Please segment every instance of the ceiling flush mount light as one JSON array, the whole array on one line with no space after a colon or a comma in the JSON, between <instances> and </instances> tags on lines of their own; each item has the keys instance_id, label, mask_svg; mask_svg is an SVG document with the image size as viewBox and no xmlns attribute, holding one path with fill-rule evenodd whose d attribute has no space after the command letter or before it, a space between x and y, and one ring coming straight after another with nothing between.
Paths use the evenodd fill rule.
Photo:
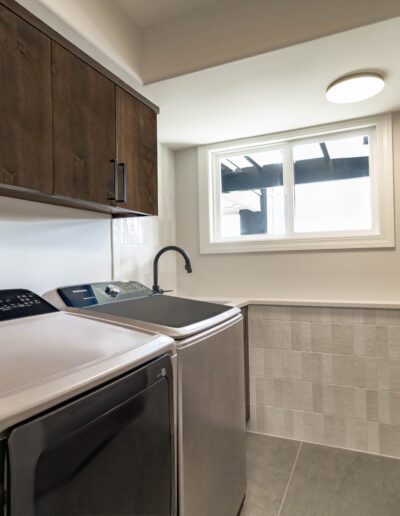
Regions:
<instances>
[{"instance_id":1,"label":"ceiling flush mount light","mask_svg":"<svg viewBox=\"0 0 400 516\"><path fill-rule=\"evenodd\" d=\"M378 94L384 87L384 80L382 76L376 73L360 73L342 77L332 83L327 89L326 96L329 101L335 103L352 103L362 101Z\"/></svg>"}]
</instances>

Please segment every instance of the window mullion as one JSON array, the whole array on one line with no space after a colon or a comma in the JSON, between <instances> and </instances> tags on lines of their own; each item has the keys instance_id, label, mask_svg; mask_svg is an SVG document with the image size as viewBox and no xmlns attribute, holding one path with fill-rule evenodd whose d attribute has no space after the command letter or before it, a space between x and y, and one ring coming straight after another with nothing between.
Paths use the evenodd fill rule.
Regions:
<instances>
[{"instance_id":1,"label":"window mullion","mask_svg":"<svg viewBox=\"0 0 400 516\"><path fill-rule=\"evenodd\" d=\"M283 150L283 175L285 198L285 233L288 235L293 235L294 231L294 171L292 155L292 144L286 144Z\"/></svg>"}]
</instances>

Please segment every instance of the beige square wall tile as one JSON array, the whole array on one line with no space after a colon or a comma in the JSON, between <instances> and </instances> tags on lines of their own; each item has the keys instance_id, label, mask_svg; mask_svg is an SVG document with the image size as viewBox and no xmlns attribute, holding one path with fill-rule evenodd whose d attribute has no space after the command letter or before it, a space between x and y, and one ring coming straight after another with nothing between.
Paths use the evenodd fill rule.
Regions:
<instances>
[{"instance_id":1,"label":"beige square wall tile","mask_svg":"<svg viewBox=\"0 0 400 516\"><path fill-rule=\"evenodd\" d=\"M376 389L378 385L378 362L380 359L371 358L369 357L365 357L365 387L371 389Z\"/></svg>"},{"instance_id":2,"label":"beige square wall tile","mask_svg":"<svg viewBox=\"0 0 400 516\"><path fill-rule=\"evenodd\" d=\"M349 308L345 308L335 307L336 308L331 308L331 321L334 323L352 323L353 321L353 309Z\"/></svg>"},{"instance_id":3,"label":"beige square wall tile","mask_svg":"<svg viewBox=\"0 0 400 516\"><path fill-rule=\"evenodd\" d=\"M253 319L249 324L249 347L256 347L260 348L264 347L263 321L260 319Z\"/></svg>"},{"instance_id":4,"label":"beige square wall tile","mask_svg":"<svg viewBox=\"0 0 400 516\"><path fill-rule=\"evenodd\" d=\"M265 390L265 379L262 377L255 376L257 377L254 377L255 383L255 401L257 405L264 405L265 403L265 396L264 398Z\"/></svg>"},{"instance_id":5,"label":"beige square wall tile","mask_svg":"<svg viewBox=\"0 0 400 516\"><path fill-rule=\"evenodd\" d=\"M368 451L369 447L368 440L368 422L360 419L352 418L345 418L345 446L348 448L363 451Z\"/></svg>"},{"instance_id":6,"label":"beige square wall tile","mask_svg":"<svg viewBox=\"0 0 400 516\"><path fill-rule=\"evenodd\" d=\"M258 348L249 348L249 367L250 375L259 376L264 376L264 349Z\"/></svg>"},{"instance_id":7,"label":"beige square wall tile","mask_svg":"<svg viewBox=\"0 0 400 516\"><path fill-rule=\"evenodd\" d=\"M283 375L282 355L280 350L264 349L264 365L265 377L282 377Z\"/></svg>"},{"instance_id":8,"label":"beige square wall tile","mask_svg":"<svg viewBox=\"0 0 400 516\"><path fill-rule=\"evenodd\" d=\"M367 416L366 416L368 420L373 421L378 421L379 417L378 412L378 392L377 390L373 390L367 389L366 392Z\"/></svg>"},{"instance_id":9,"label":"beige square wall tile","mask_svg":"<svg viewBox=\"0 0 400 516\"><path fill-rule=\"evenodd\" d=\"M354 416L365 420L367 419L367 393L366 389L360 388L362 389L355 389L355 401Z\"/></svg>"},{"instance_id":10,"label":"beige square wall tile","mask_svg":"<svg viewBox=\"0 0 400 516\"><path fill-rule=\"evenodd\" d=\"M264 381L264 404L272 406L274 403L274 379L272 378L265 378Z\"/></svg>"},{"instance_id":11,"label":"beige square wall tile","mask_svg":"<svg viewBox=\"0 0 400 516\"><path fill-rule=\"evenodd\" d=\"M287 306L264 306L264 312L263 317L264 319L282 321L291 321L291 307Z\"/></svg>"},{"instance_id":12,"label":"beige square wall tile","mask_svg":"<svg viewBox=\"0 0 400 516\"><path fill-rule=\"evenodd\" d=\"M388 353L390 357L395 358L400 358L400 326L388 326L387 329L388 335L387 333L388 341Z\"/></svg>"},{"instance_id":13,"label":"beige square wall tile","mask_svg":"<svg viewBox=\"0 0 400 516\"><path fill-rule=\"evenodd\" d=\"M314 352L332 352L332 325L328 323L318 323L314 322L311 326L311 347Z\"/></svg>"},{"instance_id":14,"label":"beige square wall tile","mask_svg":"<svg viewBox=\"0 0 400 516\"><path fill-rule=\"evenodd\" d=\"M389 389L393 390L400 391L400 360L398 359L393 359L389 361L389 371L390 375L389 382Z\"/></svg>"},{"instance_id":15,"label":"beige square wall tile","mask_svg":"<svg viewBox=\"0 0 400 516\"><path fill-rule=\"evenodd\" d=\"M283 419L284 428L283 435L287 438L293 438L294 434L294 418L293 411L289 410L285 410L283 416L284 421Z\"/></svg>"},{"instance_id":16,"label":"beige square wall tile","mask_svg":"<svg viewBox=\"0 0 400 516\"><path fill-rule=\"evenodd\" d=\"M322 408L322 412L325 414L329 414L333 415L336 413L335 400L335 390L337 387L333 385L323 385L322 388L322 401L323 399Z\"/></svg>"},{"instance_id":17,"label":"beige square wall tile","mask_svg":"<svg viewBox=\"0 0 400 516\"><path fill-rule=\"evenodd\" d=\"M263 319L265 314L266 307L262 305L250 305L249 308L249 314L248 312L249 318L249 322L251 323L256 319Z\"/></svg>"},{"instance_id":18,"label":"beige square wall tile","mask_svg":"<svg viewBox=\"0 0 400 516\"><path fill-rule=\"evenodd\" d=\"M324 443L324 421L323 416L324 415L310 412L303 412L304 436L304 440L307 441L317 443Z\"/></svg>"},{"instance_id":19,"label":"beige square wall tile","mask_svg":"<svg viewBox=\"0 0 400 516\"><path fill-rule=\"evenodd\" d=\"M354 355L353 330L353 324L332 324L331 332L332 336L331 348L333 353L337 353L349 355Z\"/></svg>"},{"instance_id":20,"label":"beige square wall tile","mask_svg":"<svg viewBox=\"0 0 400 516\"><path fill-rule=\"evenodd\" d=\"M368 426L368 451L372 453L379 453L379 446L380 448L379 439L379 423L370 421L367 422Z\"/></svg>"},{"instance_id":21,"label":"beige square wall tile","mask_svg":"<svg viewBox=\"0 0 400 516\"><path fill-rule=\"evenodd\" d=\"M375 320L377 324L390 325L396 325L400 326L400 310L394 309L393 310L389 309L375 309Z\"/></svg>"},{"instance_id":22,"label":"beige square wall tile","mask_svg":"<svg viewBox=\"0 0 400 516\"><path fill-rule=\"evenodd\" d=\"M313 412L322 413L324 412L323 397L323 385L318 383L312 383L312 392L313 406L312 410Z\"/></svg>"},{"instance_id":23,"label":"beige square wall tile","mask_svg":"<svg viewBox=\"0 0 400 516\"><path fill-rule=\"evenodd\" d=\"M288 351L281 351L283 376L288 378L295 379L301 379L303 375L302 372L302 353L298 351Z\"/></svg>"},{"instance_id":24,"label":"beige square wall tile","mask_svg":"<svg viewBox=\"0 0 400 516\"><path fill-rule=\"evenodd\" d=\"M332 355L328 354L303 352L302 358L303 374L303 378L306 380L318 383L333 383L333 378Z\"/></svg>"},{"instance_id":25,"label":"beige square wall tile","mask_svg":"<svg viewBox=\"0 0 400 516\"><path fill-rule=\"evenodd\" d=\"M264 407L264 414L265 426L266 430L265 433L278 436L283 436L285 431L284 414L284 410L280 408L270 407Z\"/></svg>"},{"instance_id":26,"label":"beige square wall tile","mask_svg":"<svg viewBox=\"0 0 400 516\"><path fill-rule=\"evenodd\" d=\"M293 411L293 438L297 440L302 441L304 440L304 423L303 416L304 412L298 411Z\"/></svg>"},{"instance_id":27,"label":"beige square wall tile","mask_svg":"<svg viewBox=\"0 0 400 516\"><path fill-rule=\"evenodd\" d=\"M255 381L257 377L253 376L255 375L250 375L249 378L249 390L250 400L250 404L255 404L256 402L256 381Z\"/></svg>"},{"instance_id":28,"label":"beige square wall tile","mask_svg":"<svg viewBox=\"0 0 400 516\"><path fill-rule=\"evenodd\" d=\"M311 307L292 306L294 307L291 307L291 319L294 321L304 321L309 322L313 320L314 309Z\"/></svg>"},{"instance_id":29,"label":"beige square wall tile","mask_svg":"<svg viewBox=\"0 0 400 516\"><path fill-rule=\"evenodd\" d=\"M332 309L329 307L313 307L311 313L312 321L317 322L321 322L330 323L332 319Z\"/></svg>"},{"instance_id":30,"label":"beige square wall tile","mask_svg":"<svg viewBox=\"0 0 400 516\"><path fill-rule=\"evenodd\" d=\"M380 423L379 426L379 452L384 455L387 455L395 457L400 457L400 426L391 425Z\"/></svg>"},{"instance_id":31,"label":"beige square wall tile","mask_svg":"<svg viewBox=\"0 0 400 516\"><path fill-rule=\"evenodd\" d=\"M311 323L306 321L293 321L291 324L291 348L294 350L308 351L311 350Z\"/></svg>"},{"instance_id":32,"label":"beige square wall tile","mask_svg":"<svg viewBox=\"0 0 400 516\"><path fill-rule=\"evenodd\" d=\"M324 415L323 419L324 423L324 444L343 447L345 444L345 420L341 417L329 415Z\"/></svg>"},{"instance_id":33,"label":"beige square wall tile","mask_svg":"<svg viewBox=\"0 0 400 516\"><path fill-rule=\"evenodd\" d=\"M282 325L283 325L282 321L268 320L263 322L264 346L265 348L280 349L284 348L283 341L283 336Z\"/></svg>"},{"instance_id":34,"label":"beige square wall tile","mask_svg":"<svg viewBox=\"0 0 400 516\"><path fill-rule=\"evenodd\" d=\"M391 424L398 425L400 426L400 392L392 391L378 391L378 417L380 422Z\"/></svg>"}]
</instances>

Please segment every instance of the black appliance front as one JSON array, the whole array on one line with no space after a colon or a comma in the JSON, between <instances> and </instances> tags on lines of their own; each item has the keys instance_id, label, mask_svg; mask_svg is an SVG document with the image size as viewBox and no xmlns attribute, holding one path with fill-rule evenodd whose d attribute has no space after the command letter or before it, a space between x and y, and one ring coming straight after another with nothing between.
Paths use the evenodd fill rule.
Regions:
<instances>
[{"instance_id":1,"label":"black appliance front","mask_svg":"<svg viewBox=\"0 0 400 516\"><path fill-rule=\"evenodd\" d=\"M8 440L10 476L9 486L10 490L8 513L12 516L90 516L135 515L169 516L175 513L175 496L172 369L170 357L164 356L136 370L61 407L22 425L13 430Z\"/></svg>"},{"instance_id":2,"label":"black appliance front","mask_svg":"<svg viewBox=\"0 0 400 516\"><path fill-rule=\"evenodd\" d=\"M5 482L6 460L6 439L0 439L0 516L4 516L5 502L6 502L5 497Z\"/></svg>"}]
</instances>

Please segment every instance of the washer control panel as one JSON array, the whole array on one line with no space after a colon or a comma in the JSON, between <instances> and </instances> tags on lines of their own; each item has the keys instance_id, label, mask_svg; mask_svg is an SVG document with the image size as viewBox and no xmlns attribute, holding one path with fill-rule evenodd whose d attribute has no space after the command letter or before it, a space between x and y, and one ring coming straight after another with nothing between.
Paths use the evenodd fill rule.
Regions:
<instances>
[{"instance_id":1,"label":"washer control panel","mask_svg":"<svg viewBox=\"0 0 400 516\"><path fill-rule=\"evenodd\" d=\"M40 315L48 313L57 312L58 310L36 294L28 290L20 289L11 289L7 290L0 290L0 321L8 320L36 315Z\"/></svg>"},{"instance_id":2,"label":"washer control panel","mask_svg":"<svg viewBox=\"0 0 400 516\"><path fill-rule=\"evenodd\" d=\"M107 304L124 300L131 300L143 297L154 295L151 289L136 281L113 281L71 286L57 289L59 295L66 306L77 308L82 308L97 305Z\"/></svg>"}]
</instances>

